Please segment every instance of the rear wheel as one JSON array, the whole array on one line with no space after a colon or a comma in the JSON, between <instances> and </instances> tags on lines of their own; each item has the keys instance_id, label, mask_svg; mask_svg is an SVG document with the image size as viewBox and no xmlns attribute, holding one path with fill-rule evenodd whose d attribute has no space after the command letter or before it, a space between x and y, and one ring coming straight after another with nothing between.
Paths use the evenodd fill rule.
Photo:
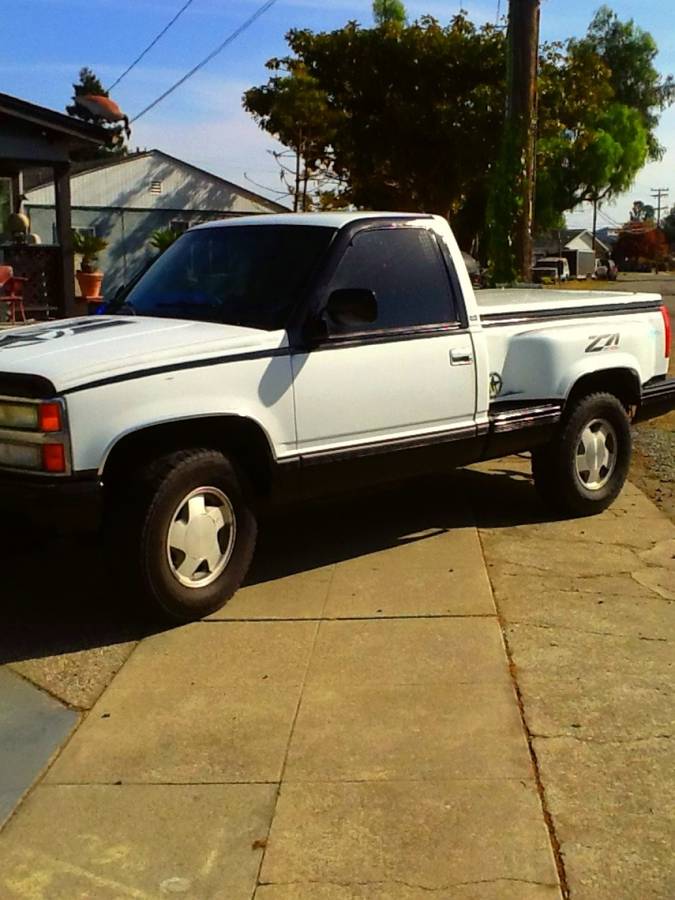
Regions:
<instances>
[{"instance_id":1,"label":"rear wheel","mask_svg":"<svg viewBox=\"0 0 675 900\"><path fill-rule=\"evenodd\" d=\"M125 581L147 601L154 613L174 621L188 621L201 618L222 608L239 587L247 572L253 555L257 532L256 520L241 478L230 460L217 451L197 449L177 452L163 457L136 473L132 495L119 504L114 514L109 544L113 562Z\"/></svg>"},{"instance_id":2,"label":"rear wheel","mask_svg":"<svg viewBox=\"0 0 675 900\"><path fill-rule=\"evenodd\" d=\"M560 433L554 441L532 452L532 470L536 488L546 503L564 514L581 516L595 514L607 508L617 497L624 485L630 465L632 442L629 420L626 411L617 397L608 393L596 393L580 398L566 414Z\"/></svg>"}]
</instances>

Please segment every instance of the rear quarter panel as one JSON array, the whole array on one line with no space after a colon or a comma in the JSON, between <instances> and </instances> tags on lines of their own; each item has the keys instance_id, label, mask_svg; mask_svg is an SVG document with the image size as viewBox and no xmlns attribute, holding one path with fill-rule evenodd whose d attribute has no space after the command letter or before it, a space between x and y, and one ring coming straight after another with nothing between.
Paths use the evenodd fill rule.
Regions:
<instances>
[{"instance_id":1,"label":"rear quarter panel","mask_svg":"<svg viewBox=\"0 0 675 900\"><path fill-rule=\"evenodd\" d=\"M606 369L624 368L635 372L641 384L667 371L667 361L664 355L663 319L657 311L616 316L598 317L560 322L504 325L485 329L491 372L497 376L495 382L502 385L498 395L500 400L564 399L581 376Z\"/></svg>"}]
</instances>

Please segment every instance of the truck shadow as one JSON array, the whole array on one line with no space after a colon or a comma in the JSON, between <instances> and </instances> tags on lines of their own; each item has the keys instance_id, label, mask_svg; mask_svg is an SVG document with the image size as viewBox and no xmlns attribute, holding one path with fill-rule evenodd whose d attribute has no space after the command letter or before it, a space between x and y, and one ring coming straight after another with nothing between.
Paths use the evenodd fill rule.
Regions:
<instances>
[{"instance_id":1,"label":"truck shadow","mask_svg":"<svg viewBox=\"0 0 675 900\"><path fill-rule=\"evenodd\" d=\"M536 497L529 480L506 464L492 473L465 470L434 478L419 479L349 497L288 508L269 516L262 524L258 550L246 584L263 583L415 541L420 541L461 526L505 527L550 519ZM52 538L25 531L0 531L1 600L0 605L0 664L57 655L136 640L164 629L151 626L139 616L139 602L115 589L96 539Z\"/></svg>"}]
</instances>

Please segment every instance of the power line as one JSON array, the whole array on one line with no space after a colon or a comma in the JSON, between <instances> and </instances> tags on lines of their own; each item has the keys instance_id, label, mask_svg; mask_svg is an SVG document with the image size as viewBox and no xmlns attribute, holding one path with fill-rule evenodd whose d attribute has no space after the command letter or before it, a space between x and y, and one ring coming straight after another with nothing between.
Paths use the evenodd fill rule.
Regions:
<instances>
[{"instance_id":1,"label":"power line","mask_svg":"<svg viewBox=\"0 0 675 900\"><path fill-rule=\"evenodd\" d=\"M278 1L276 0L268 0L260 7L205 58L196 65L168 89L133 118L130 123L135 122L155 107L206 65L252 25Z\"/></svg>"},{"instance_id":2,"label":"power line","mask_svg":"<svg viewBox=\"0 0 675 900\"><path fill-rule=\"evenodd\" d=\"M137 65L168 31L195 0L188 0L184 4L168 23L142 52L113 83L107 90L109 92L120 83L123 78Z\"/></svg>"},{"instance_id":3,"label":"power line","mask_svg":"<svg viewBox=\"0 0 675 900\"><path fill-rule=\"evenodd\" d=\"M612 226L618 228L622 227L620 223L607 214L605 211L598 207L598 214L607 222Z\"/></svg>"}]
</instances>

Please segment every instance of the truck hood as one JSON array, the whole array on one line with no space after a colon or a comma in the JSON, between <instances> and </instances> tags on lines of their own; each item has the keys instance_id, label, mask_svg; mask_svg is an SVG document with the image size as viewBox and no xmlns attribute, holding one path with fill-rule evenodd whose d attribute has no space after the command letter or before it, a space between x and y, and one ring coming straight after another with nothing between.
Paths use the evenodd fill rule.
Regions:
<instances>
[{"instance_id":1,"label":"truck hood","mask_svg":"<svg viewBox=\"0 0 675 900\"><path fill-rule=\"evenodd\" d=\"M59 392L99 378L201 359L210 359L242 352L273 350L287 345L286 332L269 332L236 326L173 319L126 316L98 316L72 319L0 331L0 373L35 375L48 379Z\"/></svg>"}]
</instances>

